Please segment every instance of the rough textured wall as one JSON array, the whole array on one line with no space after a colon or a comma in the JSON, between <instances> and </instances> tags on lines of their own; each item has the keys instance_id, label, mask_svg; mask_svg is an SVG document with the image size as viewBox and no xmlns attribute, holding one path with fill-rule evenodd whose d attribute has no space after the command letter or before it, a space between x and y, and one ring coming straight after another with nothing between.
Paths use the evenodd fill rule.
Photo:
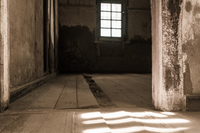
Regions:
<instances>
[{"instance_id":1,"label":"rough textured wall","mask_svg":"<svg viewBox=\"0 0 200 133\"><path fill-rule=\"evenodd\" d=\"M185 97L183 91L183 70L182 37L182 30L183 4L183 0L165 0L159 1L155 0L151 0L152 6L152 23L153 51L152 55L153 57L153 67L152 82L153 102L155 109L161 110L172 111L179 111L185 109Z\"/></svg>"},{"instance_id":2,"label":"rough textured wall","mask_svg":"<svg viewBox=\"0 0 200 133\"><path fill-rule=\"evenodd\" d=\"M200 83L200 74L199 76L200 70L200 58L199 60L200 54L200 8L200 0L184 0L183 5L183 15L182 34L183 49L184 63L184 90L185 94L199 94L200 92L200 87L199 89Z\"/></svg>"},{"instance_id":3,"label":"rough textured wall","mask_svg":"<svg viewBox=\"0 0 200 133\"><path fill-rule=\"evenodd\" d=\"M10 64L11 68L10 67L11 83L11 88L26 83L44 75L43 70L43 1L41 0L9 0L9 10L10 30L11 60Z\"/></svg>"},{"instance_id":4,"label":"rough textured wall","mask_svg":"<svg viewBox=\"0 0 200 133\"><path fill-rule=\"evenodd\" d=\"M181 20L182 14L182 0L177 0L179 1L173 0L163 0L162 3L162 26L163 26L162 30L163 36L162 34L163 40L162 39L163 49L163 72L164 84L164 88L166 93L166 97L167 99L165 108L171 110L179 110L183 109L183 84L182 63L182 53L181 32L181 28L182 18Z\"/></svg>"},{"instance_id":5,"label":"rough textured wall","mask_svg":"<svg viewBox=\"0 0 200 133\"><path fill-rule=\"evenodd\" d=\"M86 0L88 1L80 0L59 0L59 21L60 25L59 52L60 53L59 60L59 66L61 71L77 71L81 72L85 71L108 72L151 72L151 24L150 5L150 1L130 0L126 7L127 15L126 19L127 25L123 28L127 29L127 39L123 43L115 42L110 42L104 43L100 42L96 43L98 37L97 36L96 32L98 32L97 21L98 12L97 10L96 1L92 0Z\"/></svg>"}]
</instances>

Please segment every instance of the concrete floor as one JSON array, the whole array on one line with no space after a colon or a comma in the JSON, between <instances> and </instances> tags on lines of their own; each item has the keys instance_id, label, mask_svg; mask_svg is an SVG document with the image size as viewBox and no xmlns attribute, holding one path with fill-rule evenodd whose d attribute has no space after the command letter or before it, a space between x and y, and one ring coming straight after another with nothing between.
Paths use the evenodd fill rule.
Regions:
<instances>
[{"instance_id":1,"label":"concrete floor","mask_svg":"<svg viewBox=\"0 0 200 133\"><path fill-rule=\"evenodd\" d=\"M47 82L30 93L11 104L9 110L2 114L0 114L0 132L30 132L53 133L123 133L146 132L160 133L161 132L176 132L195 133L199 133L200 125L200 112L165 112L153 110L151 104L151 75L145 74L94 74L90 75L95 82L109 98L108 102L94 97L82 75L61 75ZM104 104L104 106L99 106L102 101L109 104ZM113 106L109 106L111 101Z\"/></svg>"}]
</instances>

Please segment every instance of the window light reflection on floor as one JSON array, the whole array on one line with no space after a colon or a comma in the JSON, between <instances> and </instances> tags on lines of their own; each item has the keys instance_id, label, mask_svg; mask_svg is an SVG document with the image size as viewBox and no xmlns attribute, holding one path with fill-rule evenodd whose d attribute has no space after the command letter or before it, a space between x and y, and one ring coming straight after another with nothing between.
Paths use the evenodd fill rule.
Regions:
<instances>
[{"instance_id":1,"label":"window light reflection on floor","mask_svg":"<svg viewBox=\"0 0 200 133\"><path fill-rule=\"evenodd\" d=\"M88 129L82 132L85 133L108 133L106 132L111 133L130 133L142 131L146 131L160 133L160 132L167 133L178 132L190 129L186 127L176 128L158 128L154 127L140 126L132 126L134 127L122 128L117 129L101 128Z\"/></svg>"},{"instance_id":2,"label":"window light reflection on floor","mask_svg":"<svg viewBox=\"0 0 200 133\"><path fill-rule=\"evenodd\" d=\"M102 124L102 123L106 124L106 127L100 128L95 128L87 129L82 133L104 133L108 132L115 133L131 133L140 131L159 132L177 132L189 129L189 127L185 127L185 125L180 126L180 124L183 124L190 123L190 121L186 119L174 118L176 114L171 112L161 112L157 113L148 111L140 112L134 112L119 111L110 113L102 112L97 112L85 113L80 116L83 120L82 124L89 126L95 127L95 124ZM167 124L167 127L163 128L162 124ZM177 124L178 127L175 128L174 124ZM135 126L138 125L138 124L143 126ZM149 125L153 124L152 127ZM173 124L172 126L169 124ZM107 127L111 127L111 129L109 128Z\"/></svg>"},{"instance_id":3,"label":"window light reflection on floor","mask_svg":"<svg viewBox=\"0 0 200 133\"><path fill-rule=\"evenodd\" d=\"M175 113L171 112L161 112L162 114L169 115L175 115Z\"/></svg>"},{"instance_id":4,"label":"window light reflection on floor","mask_svg":"<svg viewBox=\"0 0 200 133\"><path fill-rule=\"evenodd\" d=\"M88 129L82 132L85 133L111 133L110 129L107 127L103 128L100 128Z\"/></svg>"},{"instance_id":5,"label":"window light reflection on floor","mask_svg":"<svg viewBox=\"0 0 200 133\"><path fill-rule=\"evenodd\" d=\"M166 113L166 115L157 113L149 112L136 112L132 113L130 112L121 111L117 112L109 113L104 113L102 114L99 112L86 113L82 115L82 118L85 119L100 117L103 115L103 117L109 119L109 118L111 119L123 117L127 116L138 117L152 116L157 117L168 117ZM165 113L164 111L163 113Z\"/></svg>"},{"instance_id":6,"label":"window light reflection on floor","mask_svg":"<svg viewBox=\"0 0 200 133\"><path fill-rule=\"evenodd\" d=\"M83 124L96 124L105 123L105 120L103 119L95 119L97 120L92 120L84 121Z\"/></svg>"},{"instance_id":7,"label":"window light reflection on floor","mask_svg":"<svg viewBox=\"0 0 200 133\"><path fill-rule=\"evenodd\" d=\"M130 111L129 115L133 117L143 117L147 116L160 117L169 117L167 115L159 114L160 113L146 112L137 112L131 113Z\"/></svg>"},{"instance_id":8,"label":"window light reflection on floor","mask_svg":"<svg viewBox=\"0 0 200 133\"><path fill-rule=\"evenodd\" d=\"M99 112L92 112L90 113L86 113L81 115L82 118L85 119L91 119L101 117L103 115Z\"/></svg>"},{"instance_id":9,"label":"window light reflection on floor","mask_svg":"<svg viewBox=\"0 0 200 133\"><path fill-rule=\"evenodd\" d=\"M124 111L118 111L120 112L106 113L102 113L103 118L109 119L113 119L118 118L125 117L129 116L129 113Z\"/></svg>"},{"instance_id":10,"label":"window light reflection on floor","mask_svg":"<svg viewBox=\"0 0 200 133\"><path fill-rule=\"evenodd\" d=\"M130 118L123 118L125 119L110 120L106 120L107 125L108 124L121 124L131 122L138 122L142 123L157 124L162 123L166 124L170 124L183 123L189 123L189 121L184 119L146 119ZM96 120L92 120L84 121L83 124L95 124L104 123L105 121L103 119L100 119Z\"/></svg>"},{"instance_id":11,"label":"window light reflection on floor","mask_svg":"<svg viewBox=\"0 0 200 133\"><path fill-rule=\"evenodd\" d=\"M162 133L166 132L164 133L176 132L181 131L189 129L185 127L179 128L159 128L155 127L141 126L133 126L135 127L122 128L116 129L112 129L111 132L114 133L131 133L140 131L144 131L155 132L159 133L164 132Z\"/></svg>"}]
</instances>

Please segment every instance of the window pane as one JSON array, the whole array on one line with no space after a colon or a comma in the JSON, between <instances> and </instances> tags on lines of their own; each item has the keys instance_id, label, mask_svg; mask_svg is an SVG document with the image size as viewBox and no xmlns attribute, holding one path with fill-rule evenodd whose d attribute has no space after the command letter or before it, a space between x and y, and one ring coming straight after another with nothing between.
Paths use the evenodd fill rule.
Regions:
<instances>
[{"instance_id":1,"label":"window pane","mask_svg":"<svg viewBox=\"0 0 200 133\"><path fill-rule=\"evenodd\" d=\"M107 37L111 37L111 29L101 29L101 36Z\"/></svg>"},{"instance_id":2,"label":"window pane","mask_svg":"<svg viewBox=\"0 0 200 133\"><path fill-rule=\"evenodd\" d=\"M117 20L121 20L121 13L112 13L112 19Z\"/></svg>"},{"instance_id":3,"label":"window pane","mask_svg":"<svg viewBox=\"0 0 200 133\"><path fill-rule=\"evenodd\" d=\"M121 28L121 21L112 21L112 28Z\"/></svg>"},{"instance_id":4,"label":"window pane","mask_svg":"<svg viewBox=\"0 0 200 133\"><path fill-rule=\"evenodd\" d=\"M111 19L111 13L109 12L101 12L101 19Z\"/></svg>"},{"instance_id":5,"label":"window pane","mask_svg":"<svg viewBox=\"0 0 200 133\"><path fill-rule=\"evenodd\" d=\"M112 29L112 37L121 37L121 29Z\"/></svg>"},{"instance_id":6,"label":"window pane","mask_svg":"<svg viewBox=\"0 0 200 133\"><path fill-rule=\"evenodd\" d=\"M101 11L111 11L111 4L107 3L101 3Z\"/></svg>"},{"instance_id":7,"label":"window pane","mask_svg":"<svg viewBox=\"0 0 200 133\"><path fill-rule=\"evenodd\" d=\"M112 11L116 11L121 12L121 4L112 4Z\"/></svg>"},{"instance_id":8,"label":"window pane","mask_svg":"<svg viewBox=\"0 0 200 133\"><path fill-rule=\"evenodd\" d=\"M107 28L111 28L111 21L107 20L101 20L101 27Z\"/></svg>"}]
</instances>

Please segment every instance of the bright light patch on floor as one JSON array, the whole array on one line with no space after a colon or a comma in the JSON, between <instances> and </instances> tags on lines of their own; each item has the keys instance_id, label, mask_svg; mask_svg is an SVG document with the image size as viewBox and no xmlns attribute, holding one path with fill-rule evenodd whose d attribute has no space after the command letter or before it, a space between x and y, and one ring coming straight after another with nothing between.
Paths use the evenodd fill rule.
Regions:
<instances>
[{"instance_id":1,"label":"bright light patch on floor","mask_svg":"<svg viewBox=\"0 0 200 133\"><path fill-rule=\"evenodd\" d=\"M131 133L135 132L144 131L145 130L144 127L140 126L135 126L135 127L121 128L115 129L111 129L111 132L114 133Z\"/></svg>"},{"instance_id":2,"label":"bright light patch on floor","mask_svg":"<svg viewBox=\"0 0 200 133\"><path fill-rule=\"evenodd\" d=\"M85 133L111 133L109 128L95 128L93 129L88 129L82 132Z\"/></svg>"},{"instance_id":3,"label":"bright light patch on floor","mask_svg":"<svg viewBox=\"0 0 200 133\"><path fill-rule=\"evenodd\" d=\"M82 118L85 119L91 119L101 117L101 113L99 112L93 112L91 113L86 113L81 115Z\"/></svg>"},{"instance_id":4,"label":"bright light patch on floor","mask_svg":"<svg viewBox=\"0 0 200 133\"><path fill-rule=\"evenodd\" d=\"M167 116L162 114L150 112L146 112L146 115L149 116L158 117L162 118L163 117L167 117Z\"/></svg>"},{"instance_id":5,"label":"bright light patch on floor","mask_svg":"<svg viewBox=\"0 0 200 133\"><path fill-rule=\"evenodd\" d=\"M189 121L184 119L134 119L132 120L136 122L147 123L163 123L167 124L167 123L171 124L174 123L172 124L179 123L189 123Z\"/></svg>"},{"instance_id":6,"label":"bright light patch on floor","mask_svg":"<svg viewBox=\"0 0 200 133\"><path fill-rule=\"evenodd\" d=\"M129 113L128 113L124 111L119 111L121 112L107 113L102 114L103 118L108 119L113 119L123 117L129 116Z\"/></svg>"},{"instance_id":7,"label":"bright light patch on floor","mask_svg":"<svg viewBox=\"0 0 200 133\"><path fill-rule=\"evenodd\" d=\"M105 123L105 120L103 119L95 119L97 120L92 120L84 121L83 124L96 124Z\"/></svg>"},{"instance_id":8,"label":"bright light patch on floor","mask_svg":"<svg viewBox=\"0 0 200 133\"><path fill-rule=\"evenodd\" d=\"M117 111L119 112L107 113L102 113L98 112L86 113L82 115L82 119L83 118L88 120L83 121L83 124L89 126L95 126L95 124L101 124L103 123L108 125L108 127L102 128L98 128L88 129L83 132L84 133L107 133L105 132L114 133L124 133L145 132L152 132L159 133L161 132L166 133L179 132L190 129L188 128L190 127L180 127L179 123L180 124L190 123L190 121L185 119L173 118L167 118L170 116L175 115L175 113L167 112L158 113L145 111L147 112L135 112ZM177 127L175 128L169 128L161 126L164 124L171 126L169 125L172 124L177 124L177 126L173 125L172 127ZM138 124L142 126L134 126ZM152 125L152 127L150 126L148 125ZM121 126L124 125L124 127Z\"/></svg>"},{"instance_id":9,"label":"bright light patch on floor","mask_svg":"<svg viewBox=\"0 0 200 133\"><path fill-rule=\"evenodd\" d=\"M161 117L165 118L163 117L169 117L167 116L162 114L150 112L141 112L131 113L130 111L129 115L133 117L143 117L148 116L159 117L163 118Z\"/></svg>"},{"instance_id":10,"label":"bright light patch on floor","mask_svg":"<svg viewBox=\"0 0 200 133\"><path fill-rule=\"evenodd\" d=\"M162 114L169 115L175 115L175 113L171 112L161 112Z\"/></svg>"},{"instance_id":11,"label":"bright light patch on floor","mask_svg":"<svg viewBox=\"0 0 200 133\"><path fill-rule=\"evenodd\" d=\"M155 132L159 132L157 133L163 132L167 133L168 131L168 133L172 132L176 132L186 130L190 128L184 128L186 127L180 128L158 128L152 127L140 126L136 126L134 127L122 128L116 129L112 129L111 132L114 133L131 133L141 131L146 131Z\"/></svg>"},{"instance_id":12,"label":"bright light patch on floor","mask_svg":"<svg viewBox=\"0 0 200 133\"><path fill-rule=\"evenodd\" d=\"M121 124L130 122L134 122L132 118L126 118L124 119L111 120L106 120L106 123L109 124Z\"/></svg>"}]
</instances>

